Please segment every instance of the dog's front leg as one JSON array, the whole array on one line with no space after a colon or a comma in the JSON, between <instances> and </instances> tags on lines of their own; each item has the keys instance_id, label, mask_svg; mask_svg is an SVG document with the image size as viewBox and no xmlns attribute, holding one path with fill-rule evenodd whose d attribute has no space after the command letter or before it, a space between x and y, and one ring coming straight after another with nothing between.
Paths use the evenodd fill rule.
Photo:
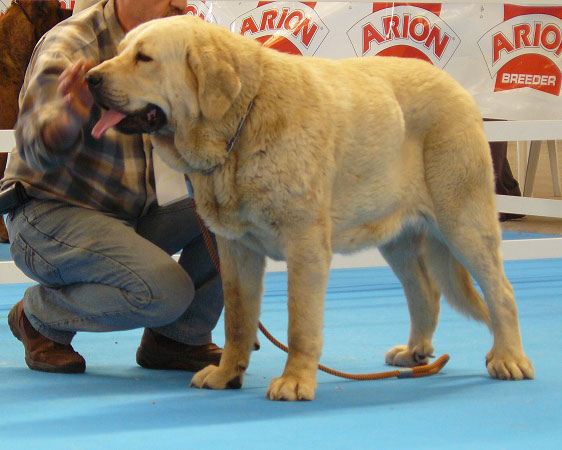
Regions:
<instances>
[{"instance_id":1,"label":"dog's front leg","mask_svg":"<svg viewBox=\"0 0 562 450\"><path fill-rule=\"evenodd\" d=\"M273 400L313 400L316 388L316 374L322 346L322 333L325 292L330 270L331 256L330 234L329 227L324 224L316 224L297 231L293 229L287 239L288 291L289 297L288 301L289 319L288 341L289 353L284 372L281 377L272 380L266 396Z\"/></svg>"},{"instance_id":2,"label":"dog's front leg","mask_svg":"<svg viewBox=\"0 0 562 450\"><path fill-rule=\"evenodd\" d=\"M249 363L250 353L255 348L257 328L259 318L265 266L265 257L250 250L237 241L224 239L217 236L217 243L219 251L223 288L225 299L225 345L219 366L208 366L194 375L191 381L191 386L200 388L217 389L236 389L242 386L244 375Z\"/></svg>"}]
</instances>

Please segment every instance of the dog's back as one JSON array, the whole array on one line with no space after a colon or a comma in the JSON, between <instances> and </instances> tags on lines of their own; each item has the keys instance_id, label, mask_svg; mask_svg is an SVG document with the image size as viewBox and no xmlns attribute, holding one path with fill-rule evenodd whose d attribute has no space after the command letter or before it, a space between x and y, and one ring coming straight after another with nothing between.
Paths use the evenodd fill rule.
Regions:
<instances>
[{"instance_id":1,"label":"dog's back","mask_svg":"<svg viewBox=\"0 0 562 450\"><path fill-rule=\"evenodd\" d=\"M323 176L330 194L333 224L334 249L347 251L352 242L355 249L382 242L392 235L397 224L411 216L434 217L435 195L462 179L466 185L483 184L490 199L493 195L491 161L478 107L470 95L449 75L424 61L389 57L372 57L348 59L338 61L281 54L273 50L262 49L263 74L257 98L266 105L276 105L264 112L268 132L276 137L275 151L268 154L273 166L291 166L285 173L295 181L286 181L318 192ZM369 225L371 230L363 243L358 228ZM466 136L477 137L478 142L466 142ZM313 206L309 201L306 206L308 213ZM297 135L299 146L292 144ZM291 86L281 92L278 87Z\"/></svg>"}]
</instances>

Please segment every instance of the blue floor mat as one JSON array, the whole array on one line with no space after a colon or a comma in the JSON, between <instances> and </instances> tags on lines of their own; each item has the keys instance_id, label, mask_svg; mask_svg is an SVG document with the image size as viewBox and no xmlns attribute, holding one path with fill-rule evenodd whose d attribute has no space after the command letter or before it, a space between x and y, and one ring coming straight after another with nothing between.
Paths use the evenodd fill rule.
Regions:
<instances>
[{"instance_id":1,"label":"blue floor mat","mask_svg":"<svg viewBox=\"0 0 562 450\"><path fill-rule=\"evenodd\" d=\"M556 355L562 341L562 260L506 261L506 271L517 296L524 347L535 366L536 380L508 383L488 378L483 358L493 342L485 326L462 318L444 303L434 342L437 356L448 352L452 358L440 374L425 378L354 382L319 373L317 397L313 402L289 403L267 401L265 395L270 379L281 374L287 356L260 336L262 349L254 354L242 390L210 391L189 388L190 373L144 370L135 365L135 354L142 332L138 330L114 333L79 333L72 344L87 359L87 373L80 375L45 374L28 370L23 359L23 347L12 336L5 321L9 310L24 293L25 285L3 285L0 290L0 448L157 449L175 448L212 449L383 449L396 447L458 449L559 449L562 438L562 360ZM387 371L383 359L386 349L406 341L409 327L407 306L400 286L388 268L332 270L326 301L325 339L322 363L349 372ZM276 337L287 340L286 273L266 274L262 321ZM221 345L224 341L222 318L215 333L215 341Z\"/></svg>"}]
</instances>

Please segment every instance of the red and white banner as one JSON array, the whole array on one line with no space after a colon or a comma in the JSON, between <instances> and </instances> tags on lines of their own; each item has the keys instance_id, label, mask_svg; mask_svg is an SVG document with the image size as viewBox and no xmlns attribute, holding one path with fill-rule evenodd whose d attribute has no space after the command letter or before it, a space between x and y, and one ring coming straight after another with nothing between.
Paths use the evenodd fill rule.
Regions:
<instances>
[{"instance_id":1,"label":"red and white banner","mask_svg":"<svg viewBox=\"0 0 562 450\"><path fill-rule=\"evenodd\" d=\"M562 7L541 8L531 7L519 7L511 5L504 5L504 21L487 32L479 41L479 45L491 75L496 79L494 91L499 91L526 88L532 88L556 96L560 96L560 83L561 79L560 64L560 56L562 52Z\"/></svg>"},{"instance_id":2,"label":"red and white banner","mask_svg":"<svg viewBox=\"0 0 562 450\"><path fill-rule=\"evenodd\" d=\"M238 33L248 36L276 49L290 53L330 58L367 57L372 55L412 57L424 59L450 73L476 98L484 117L519 120L530 119L562 119L562 100L560 96L562 76L562 6L538 6L528 7L497 3L361 2L263 2L189 1L194 11L207 11L204 16Z\"/></svg>"},{"instance_id":3,"label":"red and white banner","mask_svg":"<svg viewBox=\"0 0 562 450\"><path fill-rule=\"evenodd\" d=\"M186 12L223 26L280 51L296 54L337 59L351 57L368 57L372 55L421 58L448 72L473 95L485 117L519 120L546 119L562 119L562 0L559 5L523 6L490 2L475 3L389 2L354 2L320 1L314 2L197 0L189 1ZM73 6L74 0L61 1L65 7ZM0 15L5 7L0 2Z\"/></svg>"}]
</instances>

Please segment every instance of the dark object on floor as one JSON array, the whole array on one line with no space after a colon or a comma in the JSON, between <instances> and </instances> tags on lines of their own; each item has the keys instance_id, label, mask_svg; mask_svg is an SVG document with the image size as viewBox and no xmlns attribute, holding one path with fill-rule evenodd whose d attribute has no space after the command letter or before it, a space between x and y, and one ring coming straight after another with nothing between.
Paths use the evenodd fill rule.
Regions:
<instances>
[{"instance_id":1,"label":"dark object on floor","mask_svg":"<svg viewBox=\"0 0 562 450\"><path fill-rule=\"evenodd\" d=\"M499 217L499 221L502 222L510 221L520 219L525 217L526 216L522 214L508 213L500 213Z\"/></svg>"}]
</instances>

